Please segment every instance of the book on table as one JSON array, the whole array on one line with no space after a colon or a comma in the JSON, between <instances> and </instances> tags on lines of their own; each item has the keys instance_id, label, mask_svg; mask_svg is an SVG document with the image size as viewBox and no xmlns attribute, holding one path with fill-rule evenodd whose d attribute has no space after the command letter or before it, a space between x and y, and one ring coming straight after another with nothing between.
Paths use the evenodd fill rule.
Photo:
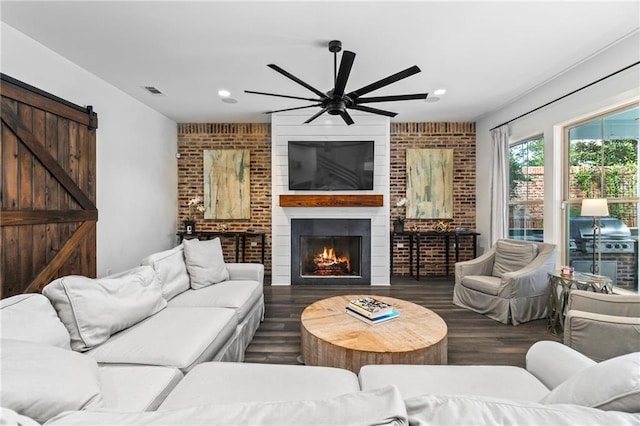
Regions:
<instances>
[{"instance_id":1,"label":"book on table","mask_svg":"<svg viewBox=\"0 0 640 426\"><path fill-rule=\"evenodd\" d=\"M375 318L376 319L371 319L363 315L358 312L354 311L348 307L344 310L347 314L364 322L371 325L378 324L398 317L399 313L395 310L393 310L389 313Z\"/></svg>"},{"instance_id":2,"label":"book on table","mask_svg":"<svg viewBox=\"0 0 640 426\"><path fill-rule=\"evenodd\" d=\"M393 310L393 306L389 304L371 297L364 297L352 300L348 303L347 308L364 316L370 319L375 319L390 314Z\"/></svg>"}]
</instances>

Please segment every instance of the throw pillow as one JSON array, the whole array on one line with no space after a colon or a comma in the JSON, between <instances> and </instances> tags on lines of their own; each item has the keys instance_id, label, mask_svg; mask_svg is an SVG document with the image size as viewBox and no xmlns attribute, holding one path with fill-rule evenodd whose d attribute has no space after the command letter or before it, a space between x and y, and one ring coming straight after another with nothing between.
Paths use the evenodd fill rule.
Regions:
<instances>
[{"instance_id":1,"label":"throw pillow","mask_svg":"<svg viewBox=\"0 0 640 426\"><path fill-rule=\"evenodd\" d=\"M1 339L0 369L2 378L2 385L0 389L0 398L3 406L38 422L43 423L64 411L101 408L102 400L97 362L93 358L73 351L36 343L10 339Z\"/></svg>"},{"instance_id":2,"label":"throw pillow","mask_svg":"<svg viewBox=\"0 0 640 426\"><path fill-rule=\"evenodd\" d=\"M602 409L608 411L620 411L634 413L640 412L640 351L603 361L585 369L570 378L551 391L541 402L545 404L574 404Z\"/></svg>"},{"instance_id":3,"label":"throw pillow","mask_svg":"<svg viewBox=\"0 0 640 426\"><path fill-rule=\"evenodd\" d=\"M1 333L3 338L22 340L51 345L70 350L70 335L48 299L41 294L32 293L13 296L0 301L0 317Z\"/></svg>"},{"instance_id":4,"label":"throw pillow","mask_svg":"<svg viewBox=\"0 0 640 426\"><path fill-rule=\"evenodd\" d=\"M220 239L216 238L214 239L201 241L197 239L187 239L183 241L185 258L186 263L190 278L191 288L198 289L220 282L228 280L229 276L224 260Z\"/></svg>"},{"instance_id":5,"label":"throw pillow","mask_svg":"<svg viewBox=\"0 0 640 426\"><path fill-rule=\"evenodd\" d=\"M78 351L86 351L106 341L110 336L139 322L163 309L167 302L162 296L161 286L151 266L142 266L117 276L98 279L92 279L81 276L68 276L57 279L43 288L43 293L51 302L71 336L71 349Z\"/></svg>"},{"instance_id":6,"label":"throw pillow","mask_svg":"<svg viewBox=\"0 0 640 426\"><path fill-rule=\"evenodd\" d=\"M173 249L155 253L145 258L141 263L143 265L151 265L155 271L160 281L162 288L163 297L168 301L190 288L190 282L188 273L185 262L183 246L179 245Z\"/></svg>"},{"instance_id":7,"label":"throw pillow","mask_svg":"<svg viewBox=\"0 0 640 426\"><path fill-rule=\"evenodd\" d=\"M13 410L5 407L0 407L0 425L6 425L29 426L41 426L41 424L32 419L25 416L19 414Z\"/></svg>"},{"instance_id":8,"label":"throw pillow","mask_svg":"<svg viewBox=\"0 0 640 426\"><path fill-rule=\"evenodd\" d=\"M537 246L533 243L517 243L503 240L497 241L492 276L501 277L504 273L517 271L527 266L534 260L537 255Z\"/></svg>"}]
</instances>

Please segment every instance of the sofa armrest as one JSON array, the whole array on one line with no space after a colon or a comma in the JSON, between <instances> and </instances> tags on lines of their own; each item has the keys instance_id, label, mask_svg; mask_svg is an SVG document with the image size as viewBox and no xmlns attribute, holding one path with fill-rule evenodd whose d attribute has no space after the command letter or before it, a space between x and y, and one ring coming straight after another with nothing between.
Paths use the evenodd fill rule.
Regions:
<instances>
[{"instance_id":1,"label":"sofa armrest","mask_svg":"<svg viewBox=\"0 0 640 426\"><path fill-rule=\"evenodd\" d=\"M455 263L455 284L461 284L462 278L469 275L481 275L488 276L492 274L492 272L495 254L495 246L482 255L474 259Z\"/></svg>"},{"instance_id":2,"label":"sofa armrest","mask_svg":"<svg viewBox=\"0 0 640 426\"><path fill-rule=\"evenodd\" d=\"M262 287L264 280L264 265L256 263L225 263L226 267L229 273L229 280L249 280L258 281Z\"/></svg>"},{"instance_id":3,"label":"sofa armrest","mask_svg":"<svg viewBox=\"0 0 640 426\"><path fill-rule=\"evenodd\" d=\"M552 390L559 385L575 374L595 364L594 361L582 354L558 342L550 341L539 341L530 347L526 355L526 369L543 383L547 387Z\"/></svg>"},{"instance_id":4,"label":"sofa armrest","mask_svg":"<svg viewBox=\"0 0 640 426\"><path fill-rule=\"evenodd\" d=\"M628 317L640 317L640 295L615 295L599 293L582 290L572 290L569 296L568 305L568 310L575 310L608 315Z\"/></svg>"},{"instance_id":5,"label":"sofa armrest","mask_svg":"<svg viewBox=\"0 0 640 426\"><path fill-rule=\"evenodd\" d=\"M565 345L572 348L597 361L601 361L632 352L640 352L640 317L632 317L608 315L581 311L573 309L568 311L565 321L564 340Z\"/></svg>"}]
</instances>

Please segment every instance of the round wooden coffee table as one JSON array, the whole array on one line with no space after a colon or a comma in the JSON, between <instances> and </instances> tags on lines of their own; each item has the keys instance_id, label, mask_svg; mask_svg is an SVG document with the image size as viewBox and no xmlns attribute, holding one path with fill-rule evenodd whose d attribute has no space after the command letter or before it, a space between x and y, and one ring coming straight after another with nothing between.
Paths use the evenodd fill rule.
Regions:
<instances>
[{"instance_id":1,"label":"round wooden coffee table","mask_svg":"<svg viewBox=\"0 0 640 426\"><path fill-rule=\"evenodd\" d=\"M363 295L348 295L332 297L318 301L308 306L303 312L301 317L302 357L305 364L310 365L345 368L358 374L361 366L369 364L447 364L447 326L443 319L432 311L413 303L394 298L374 295L370 296L390 304L399 312L399 318L373 325L368 324L345 313L345 308L350 300L366 296Z\"/></svg>"}]
</instances>

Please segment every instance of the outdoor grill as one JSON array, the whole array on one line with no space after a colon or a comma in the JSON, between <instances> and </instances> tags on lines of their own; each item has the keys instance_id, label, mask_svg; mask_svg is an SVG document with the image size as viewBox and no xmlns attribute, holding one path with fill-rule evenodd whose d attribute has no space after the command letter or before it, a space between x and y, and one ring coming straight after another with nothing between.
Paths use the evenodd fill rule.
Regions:
<instances>
[{"instance_id":1,"label":"outdoor grill","mask_svg":"<svg viewBox=\"0 0 640 426\"><path fill-rule=\"evenodd\" d=\"M600 237L596 230L596 250L599 238L601 253L635 253L635 248L636 240L632 237L630 229L619 219L610 217L600 218ZM573 251L580 251L586 253L593 253L594 249L593 228L593 218L589 217L575 217L570 220L570 235L569 248Z\"/></svg>"}]
</instances>

